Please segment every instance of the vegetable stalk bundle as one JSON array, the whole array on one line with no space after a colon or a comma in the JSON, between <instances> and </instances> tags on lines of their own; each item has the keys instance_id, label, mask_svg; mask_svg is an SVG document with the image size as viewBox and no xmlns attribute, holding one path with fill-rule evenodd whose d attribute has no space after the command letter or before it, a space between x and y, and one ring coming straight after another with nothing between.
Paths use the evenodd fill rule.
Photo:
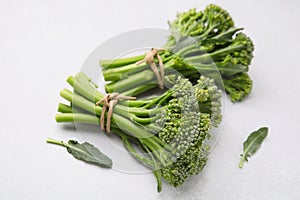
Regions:
<instances>
[{"instance_id":1,"label":"vegetable stalk bundle","mask_svg":"<svg viewBox=\"0 0 300 200\"><path fill-rule=\"evenodd\" d=\"M230 97L233 102L242 100L249 94L252 88L252 81L247 73L253 56L254 45L250 38L240 31L244 29L235 27L233 20L227 11L215 5L208 5L203 12L194 9L178 14L176 19L169 23L171 34L167 42L163 47L166 51L159 53L165 68L165 80L168 80L167 76L175 71L192 81L198 80L201 75L214 79L219 88L223 87ZM144 93L157 86L154 74L150 69L149 64L145 63L140 65L135 64L145 56L143 55L127 58L122 58L114 60L101 60L100 62L105 80L109 82L105 85L107 93L118 92L133 95Z\"/></svg>"},{"instance_id":2,"label":"vegetable stalk bundle","mask_svg":"<svg viewBox=\"0 0 300 200\"><path fill-rule=\"evenodd\" d=\"M162 177L169 183L174 186L179 186L189 177L200 172L206 164L209 147L205 142L210 138L210 130L212 126L218 126L221 120L221 94L215 85L213 80L202 76L194 86L189 80L179 77L175 79L174 86L161 95L147 99L142 99L134 101L121 101L114 108L111 127L112 131L121 138L126 149L137 159L145 165L153 169L158 185L158 191L161 191L161 181ZM56 115L57 122L73 122L93 124L99 124L103 104L96 107L95 103L105 96L99 92L90 84L89 79L86 75L80 72L75 77L71 76L66 81L73 87L74 92L64 89L60 93L63 98L70 102L70 105L63 104L59 104L59 114ZM139 149L135 149L135 145L139 147Z\"/></svg>"}]
</instances>

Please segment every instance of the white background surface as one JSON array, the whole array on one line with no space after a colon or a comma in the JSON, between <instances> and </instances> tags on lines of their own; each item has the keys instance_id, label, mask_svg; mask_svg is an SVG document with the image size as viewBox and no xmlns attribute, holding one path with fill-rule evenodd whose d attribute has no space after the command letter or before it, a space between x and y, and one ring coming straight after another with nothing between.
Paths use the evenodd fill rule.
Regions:
<instances>
[{"instance_id":1,"label":"white background surface","mask_svg":"<svg viewBox=\"0 0 300 200\"><path fill-rule=\"evenodd\" d=\"M0 106L0 200L51 199L146 199L169 199L248 200L282 199L293 200L300 199L300 154L299 147L300 135L299 84L299 66L300 2L296 0L280 1L276 0L210 1L181 1L177 0L159 1L153 0L149 2L133 0L87 1L40 1L0 0L0 87L1 91ZM254 41L256 46L255 55L250 73L254 83L253 92L245 101L234 105L227 100L225 122L221 139L211 155L209 163L202 174L188 181L184 186L175 190L164 183L162 194L156 194L156 183L152 174L133 175L94 167L75 160L61 148L46 144L44 140L48 137L66 140L77 136L73 130L67 130L56 124L54 117L59 99L58 92L66 85L65 80L68 75L75 74L89 54L100 44L114 35L137 28L151 27L156 28L167 28L166 21L174 18L177 11L184 11L195 6L201 10L209 3L219 4L230 12L237 25L245 27L245 31ZM243 171L237 168L242 147L242 143L251 131L261 126L270 126L270 135L257 154L245 165Z\"/></svg>"}]
</instances>

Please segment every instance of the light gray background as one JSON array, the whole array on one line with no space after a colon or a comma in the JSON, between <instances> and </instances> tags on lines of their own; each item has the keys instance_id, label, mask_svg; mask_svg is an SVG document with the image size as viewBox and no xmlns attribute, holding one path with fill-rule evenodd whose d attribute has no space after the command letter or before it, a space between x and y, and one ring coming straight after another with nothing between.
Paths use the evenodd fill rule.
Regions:
<instances>
[{"instance_id":1,"label":"light gray background","mask_svg":"<svg viewBox=\"0 0 300 200\"><path fill-rule=\"evenodd\" d=\"M0 116L0 199L23 199L132 199L186 199L231 200L300 199L300 158L299 143L300 139L299 84L299 64L300 2L296 0L278 1L280 0L207 1L153 0L148 2L135 0L85 1L40 1L0 0L0 84L1 94L0 103L1 107ZM65 80L68 75L76 73L89 54L100 44L114 35L137 28L151 27L156 28L167 28L166 21L174 18L176 11L184 11L193 7L203 9L208 3L218 3L230 12L238 26L244 26L246 32L254 41L256 46L255 57L249 73L254 81L253 93L243 102L235 105L226 100L226 116L221 139L211 155L210 160L203 173L187 182L185 186L175 190L164 183L162 194L157 194L155 190L156 184L152 174L133 175L99 168L76 161L61 148L45 144L45 139L49 137L67 140L78 136L71 130L67 130L56 124L54 117L59 99L58 91L66 86ZM237 168L242 147L242 143L250 132L261 126L270 126L270 134L260 150L245 166L242 171Z\"/></svg>"}]
</instances>

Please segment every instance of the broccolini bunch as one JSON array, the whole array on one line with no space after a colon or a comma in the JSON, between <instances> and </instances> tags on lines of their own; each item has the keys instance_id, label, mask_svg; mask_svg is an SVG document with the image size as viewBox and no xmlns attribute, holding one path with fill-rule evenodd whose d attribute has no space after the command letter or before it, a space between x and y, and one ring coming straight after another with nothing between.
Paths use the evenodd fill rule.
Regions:
<instances>
[{"instance_id":1,"label":"broccolini bunch","mask_svg":"<svg viewBox=\"0 0 300 200\"><path fill-rule=\"evenodd\" d=\"M194 9L178 14L176 19L169 23L171 34L165 46L166 51L160 53L164 66L166 81L168 75L176 71L193 82L203 75L214 79L219 88L223 87L230 96L232 101L240 101L248 95L252 88L252 81L247 73L253 57L254 45L250 38L241 32L242 28L236 28L232 19L228 12L216 5L209 5L202 11L197 11ZM157 86L155 77L148 64L137 65L134 63L143 58L143 55L130 58L124 58L113 60L100 60L105 80L110 82L106 86L107 92L119 92L137 95L147 91Z\"/></svg>"},{"instance_id":2,"label":"broccolini bunch","mask_svg":"<svg viewBox=\"0 0 300 200\"><path fill-rule=\"evenodd\" d=\"M158 191L161 191L161 182L163 177L170 184L174 186L178 186L184 183L187 178L200 172L206 163L209 150L209 146L205 143L210 137L210 130L212 126L216 126L220 123L221 117L221 96L220 92L215 85L213 80L202 76L194 86L188 79L177 77L173 78L173 86L161 95L148 99L141 99L134 101L121 101L114 108L112 119L112 131L120 136L126 149L137 159L143 164L153 169L158 183ZM60 93L62 97L70 102L70 105L60 104L58 110L60 113L56 115L57 122L74 122L95 124L99 124L99 120L102 110L102 105L96 106L94 103L105 96L99 92L90 84L89 79L84 73L78 73L75 77L70 76L67 81L74 88L74 92L65 89ZM132 144L139 146L139 150Z\"/></svg>"}]
</instances>

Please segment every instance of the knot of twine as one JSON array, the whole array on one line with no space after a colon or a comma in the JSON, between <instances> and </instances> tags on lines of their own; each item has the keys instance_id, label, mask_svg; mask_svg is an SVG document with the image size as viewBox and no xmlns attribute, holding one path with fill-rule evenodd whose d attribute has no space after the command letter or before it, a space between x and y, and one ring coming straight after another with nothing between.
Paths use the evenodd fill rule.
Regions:
<instances>
[{"instance_id":1,"label":"knot of twine","mask_svg":"<svg viewBox=\"0 0 300 200\"><path fill-rule=\"evenodd\" d=\"M145 63L150 64L150 66L156 77L158 84L161 89L164 89L164 66L161 58L159 54L158 53L166 50L162 49L163 48L153 48L149 51L147 51L144 59L137 62L136 61L136 65L139 65L145 62ZM156 57L158 61L160 69L159 73L156 65L154 61L154 57Z\"/></svg>"},{"instance_id":2,"label":"knot of twine","mask_svg":"<svg viewBox=\"0 0 300 200\"><path fill-rule=\"evenodd\" d=\"M119 99L132 100L136 100L136 97L131 97L122 95L118 93L113 93L109 94L106 94L103 99L102 99L97 102L96 101L96 105L101 105L99 104L103 103L102 111L100 120L101 130L105 130L105 125L104 127L105 119L105 113L107 109L108 108L109 108L107 116L106 129L107 132L110 133L110 127L113 110L114 106L117 104Z\"/></svg>"}]
</instances>

